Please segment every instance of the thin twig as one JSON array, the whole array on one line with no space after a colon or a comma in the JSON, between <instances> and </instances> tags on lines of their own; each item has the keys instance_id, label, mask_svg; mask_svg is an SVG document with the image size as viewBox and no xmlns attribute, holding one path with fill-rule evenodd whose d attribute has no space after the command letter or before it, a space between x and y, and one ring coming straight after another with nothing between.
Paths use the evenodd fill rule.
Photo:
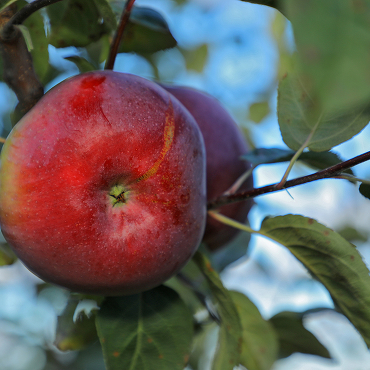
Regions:
<instances>
[{"instance_id":1,"label":"thin twig","mask_svg":"<svg viewBox=\"0 0 370 370\"><path fill-rule=\"evenodd\" d=\"M322 179L333 178L337 176L347 169L364 162L370 160L370 151L328 168L317 172L313 174L287 181L282 189L277 189L275 184L253 189L246 191L225 196L221 196L209 202L208 203L208 210L214 210L224 205L239 202L265 194L285 189L299 185Z\"/></svg>"},{"instance_id":2,"label":"thin twig","mask_svg":"<svg viewBox=\"0 0 370 370\"><path fill-rule=\"evenodd\" d=\"M35 12L44 7L63 0L36 0L26 5L15 14L3 28L1 32L1 38L6 39L10 38L14 32L14 26L21 24L30 16Z\"/></svg>"},{"instance_id":3,"label":"thin twig","mask_svg":"<svg viewBox=\"0 0 370 370\"><path fill-rule=\"evenodd\" d=\"M114 65L119 46L123 35L123 33L129 20L132 8L134 4L135 0L127 0L127 1L122 13L120 22L117 29L112 42L110 49L109 55L106 62L104 70L113 70Z\"/></svg>"}]
</instances>

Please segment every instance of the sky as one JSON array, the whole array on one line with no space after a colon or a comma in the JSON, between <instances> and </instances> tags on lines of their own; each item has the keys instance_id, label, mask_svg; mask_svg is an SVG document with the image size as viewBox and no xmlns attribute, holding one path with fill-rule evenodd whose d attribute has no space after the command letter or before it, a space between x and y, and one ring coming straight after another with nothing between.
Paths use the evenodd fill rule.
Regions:
<instances>
[{"instance_id":1,"label":"sky","mask_svg":"<svg viewBox=\"0 0 370 370\"><path fill-rule=\"evenodd\" d=\"M204 90L218 98L232 114L240 126L248 131L252 142L257 147L286 147L281 137L276 118L276 68L279 58L278 51L272 35L271 24L280 15L272 9L235 0L193 0L182 6L176 6L172 0L137 0L137 5L146 5L158 10L164 15L174 36L184 49L193 49L208 43L208 58L202 71L186 71L186 60L176 49L157 54L160 75L163 80ZM267 318L282 310L300 311L315 307L332 307L332 302L326 290L318 283L310 279L305 269L288 251L272 242L260 237L252 237L248 255L243 259L226 270L222 275L225 286L246 293L259 308L263 316ZM32 286L36 281L21 265L17 264L0 270L0 369L5 370L28 370L29 363L42 364L45 358L37 345L49 340L54 335L47 330L55 324L55 313L63 307L67 297L57 290L49 292L53 299L47 296L35 298ZM249 220L253 228L259 228L261 222L265 216L292 213L312 217L334 229L347 225L348 221L361 230L367 230L370 210L370 205L354 190L354 186L344 181L327 180L260 197L250 214ZM357 370L364 370L370 362L370 355L363 341L344 317L332 312L308 315L304 324L327 346L337 363L325 361L312 356L298 355L277 362L273 370ZM153 72L150 66L143 58L133 55L118 56L114 70L137 74L147 78L153 78ZM368 150L370 129L366 128L362 134L334 149L345 159ZM286 168L286 164L262 166L257 169L254 178L256 187L279 181ZM248 121L248 106L259 101L268 101L271 111L260 124ZM70 54L71 50L56 51L50 47L53 63L67 70L59 79L78 73L76 67L61 58ZM0 118L11 100L15 102L13 95L4 85L0 83ZM364 164L356 168L357 174L364 177L370 174L369 164ZM291 176L300 176L308 173L306 168L298 165ZM369 245L359 245L361 253L370 260ZM291 30L287 24L286 38L288 46L292 46ZM19 363L19 352L24 353L24 368ZM25 316L26 308L34 315ZM6 356L10 363L1 363Z\"/></svg>"}]
</instances>

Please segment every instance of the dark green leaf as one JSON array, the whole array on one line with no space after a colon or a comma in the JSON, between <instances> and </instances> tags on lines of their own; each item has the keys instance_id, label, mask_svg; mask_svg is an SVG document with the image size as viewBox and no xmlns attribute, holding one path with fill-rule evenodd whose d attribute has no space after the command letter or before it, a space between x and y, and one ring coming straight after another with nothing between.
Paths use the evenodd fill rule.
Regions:
<instances>
[{"instance_id":1,"label":"dark green leaf","mask_svg":"<svg viewBox=\"0 0 370 370\"><path fill-rule=\"evenodd\" d=\"M166 22L162 15L153 9L135 6L132 11L130 20L126 28L120 45L119 52L152 53L174 47L177 43L172 35Z\"/></svg>"},{"instance_id":2,"label":"dark green leaf","mask_svg":"<svg viewBox=\"0 0 370 370\"><path fill-rule=\"evenodd\" d=\"M68 60L74 63L78 68L81 74L82 73L83 73L95 70L98 68L95 66L90 62L86 59L78 56L71 56L69 57L65 57L64 59Z\"/></svg>"},{"instance_id":3,"label":"dark green leaf","mask_svg":"<svg viewBox=\"0 0 370 370\"><path fill-rule=\"evenodd\" d=\"M14 253L8 245L9 244L4 243L0 243L0 266L4 266L13 264L17 259Z\"/></svg>"},{"instance_id":4,"label":"dark green leaf","mask_svg":"<svg viewBox=\"0 0 370 370\"><path fill-rule=\"evenodd\" d=\"M62 71L50 64L49 64L46 69L46 71L42 79L41 78L41 82L44 86L60 75L63 71Z\"/></svg>"},{"instance_id":5,"label":"dark green leaf","mask_svg":"<svg viewBox=\"0 0 370 370\"><path fill-rule=\"evenodd\" d=\"M238 310L242 328L242 339L240 363L249 370L269 370L277 358L278 352L278 345L277 336L272 326L268 321L264 320L256 306L246 296L241 293L232 291L231 296Z\"/></svg>"},{"instance_id":6,"label":"dark green leaf","mask_svg":"<svg viewBox=\"0 0 370 370\"><path fill-rule=\"evenodd\" d=\"M370 35L369 31L370 17L370 2L366 0L309 0L283 0L283 4L288 18L292 22L299 61L300 74L309 95L326 111L350 110L355 107L368 104L370 100L370 72L369 68L370 62Z\"/></svg>"},{"instance_id":7,"label":"dark green leaf","mask_svg":"<svg viewBox=\"0 0 370 370\"><path fill-rule=\"evenodd\" d=\"M92 0L92 1L95 5L97 9L99 14L104 21L108 28L114 30L117 26L116 16L115 15L108 1L106 0Z\"/></svg>"},{"instance_id":8,"label":"dark green leaf","mask_svg":"<svg viewBox=\"0 0 370 370\"><path fill-rule=\"evenodd\" d=\"M189 309L194 313L198 312L205 309L205 306L197 296L194 290L189 285L185 284L181 277L179 279L179 274L174 277L166 281L165 285L171 288L176 291Z\"/></svg>"},{"instance_id":9,"label":"dark green leaf","mask_svg":"<svg viewBox=\"0 0 370 370\"><path fill-rule=\"evenodd\" d=\"M303 326L303 313L287 312L281 312L270 319L269 321L273 326L278 335L280 348L279 358L283 358L287 357L296 352L320 356L326 358L331 358L330 354L326 348L320 343L316 337Z\"/></svg>"},{"instance_id":10,"label":"dark green leaf","mask_svg":"<svg viewBox=\"0 0 370 370\"><path fill-rule=\"evenodd\" d=\"M103 348L103 352L107 370L120 370L125 369L136 370L183 370L189 356L193 330L192 315L177 293L165 286L159 287L133 296L117 297L109 297L105 299L97 316L96 321L99 338Z\"/></svg>"},{"instance_id":11,"label":"dark green leaf","mask_svg":"<svg viewBox=\"0 0 370 370\"><path fill-rule=\"evenodd\" d=\"M103 35L108 34L112 31L112 15L108 14L108 4L103 6L104 1L80 0L66 0L48 6L47 11L50 21L51 32L49 36L49 42L57 48L71 46L82 47L100 39Z\"/></svg>"},{"instance_id":12,"label":"dark green leaf","mask_svg":"<svg viewBox=\"0 0 370 370\"><path fill-rule=\"evenodd\" d=\"M240 157L244 159L256 166L263 164L268 164L285 162L291 160L295 153L295 151L276 148L257 148ZM298 160L309 166L319 170L327 168L342 162L342 159L336 153L325 151L327 152L305 152L301 154ZM353 170L349 169L343 172L353 174Z\"/></svg>"},{"instance_id":13,"label":"dark green leaf","mask_svg":"<svg viewBox=\"0 0 370 370\"><path fill-rule=\"evenodd\" d=\"M219 272L221 271L232 263L245 256L247 252L250 240L251 235L247 233L239 233L237 237L228 244L221 248L215 251L210 251L205 247L201 246L201 251L207 255L210 260L213 267Z\"/></svg>"},{"instance_id":14,"label":"dark green leaf","mask_svg":"<svg viewBox=\"0 0 370 370\"><path fill-rule=\"evenodd\" d=\"M62 315L58 317L58 321L56 333L56 338L54 343L57 348L62 351L80 350L90 344L97 340L97 336L95 324L95 317L91 317L89 318L84 314L79 317L76 322L73 321L73 317L78 304L78 300L70 300L65 310Z\"/></svg>"},{"instance_id":15,"label":"dark green leaf","mask_svg":"<svg viewBox=\"0 0 370 370\"><path fill-rule=\"evenodd\" d=\"M286 215L263 220L261 229L259 233L272 239L288 248L299 261L326 287L335 303L340 310L352 323L360 333L369 347L370 345L370 276L367 268L355 246L344 239L337 233L312 219L296 215Z\"/></svg>"},{"instance_id":16,"label":"dark green leaf","mask_svg":"<svg viewBox=\"0 0 370 370\"><path fill-rule=\"evenodd\" d=\"M237 309L232 300L230 292L226 289L224 287L218 275L211 265L208 259L198 251L193 258L193 259L203 274L207 281L211 291L218 314L220 318L220 327L217 351L213 363L212 370L231 370L238 365L240 356L242 335L241 329L241 325Z\"/></svg>"},{"instance_id":17,"label":"dark green leaf","mask_svg":"<svg viewBox=\"0 0 370 370\"><path fill-rule=\"evenodd\" d=\"M303 87L301 82L293 75L288 75L279 83L278 100L278 119L281 132L284 141L288 147L295 151L300 149L304 145L312 151L326 151L339 144L348 140L358 133L367 125L370 120L370 105L358 107L347 111L339 110L329 114L322 111L317 110L318 106L314 103Z\"/></svg>"},{"instance_id":18,"label":"dark green leaf","mask_svg":"<svg viewBox=\"0 0 370 370\"><path fill-rule=\"evenodd\" d=\"M359 188L360 193L365 197L369 199L370 199L370 184L362 183Z\"/></svg>"}]
</instances>

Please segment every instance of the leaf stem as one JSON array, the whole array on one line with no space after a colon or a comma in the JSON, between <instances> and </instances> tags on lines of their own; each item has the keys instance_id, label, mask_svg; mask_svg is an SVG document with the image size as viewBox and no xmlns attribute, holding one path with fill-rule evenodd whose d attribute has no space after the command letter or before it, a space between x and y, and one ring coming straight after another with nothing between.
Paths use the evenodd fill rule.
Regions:
<instances>
[{"instance_id":1,"label":"leaf stem","mask_svg":"<svg viewBox=\"0 0 370 370\"><path fill-rule=\"evenodd\" d=\"M106 62L104 69L107 70L113 70L114 65L119 46L125 29L130 17L131 11L134 4L135 0L127 0L121 16L120 22L118 26L111 45L109 55Z\"/></svg>"},{"instance_id":2,"label":"leaf stem","mask_svg":"<svg viewBox=\"0 0 370 370\"><path fill-rule=\"evenodd\" d=\"M270 185L259 188L255 188L250 190L228 195L227 196L223 195L215 199L208 202L208 210L214 210L224 205L239 202L265 194L274 192L321 179L332 178L338 177L338 175L343 175L340 173L347 169L364 162L370 160L370 151L367 152L348 160L312 174L287 181L281 189L276 188L277 184Z\"/></svg>"},{"instance_id":3,"label":"leaf stem","mask_svg":"<svg viewBox=\"0 0 370 370\"><path fill-rule=\"evenodd\" d=\"M315 125L313 129L310 133L305 141L291 159L287 169L284 174L280 182L276 185L276 189L278 190L282 189L287 180L288 177L295 163L303 152L306 147L308 147L309 144L321 120L322 116L322 114L321 114Z\"/></svg>"},{"instance_id":4,"label":"leaf stem","mask_svg":"<svg viewBox=\"0 0 370 370\"><path fill-rule=\"evenodd\" d=\"M312 137L312 133L311 133L306 140L299 149L294 155L291 159L287 168L281 180L276 186L276 190L279 190L283 188L292 169L294 165L307 146Z\"/></svg>"},{"instance_id":5,"label":"leaf stem","mask_svg":"<svg viewBox=\"0 0 370 370\"><path fill-rule=\"evenodd\" d=\"M35 12L44 7L63 0L36 0L26 5L21 9L15 13L15 14L4 26L1 31L1 38L5 40L11 38L14 33L14 26L21 24L30 16Z\"/></svg>"}]
</instances>

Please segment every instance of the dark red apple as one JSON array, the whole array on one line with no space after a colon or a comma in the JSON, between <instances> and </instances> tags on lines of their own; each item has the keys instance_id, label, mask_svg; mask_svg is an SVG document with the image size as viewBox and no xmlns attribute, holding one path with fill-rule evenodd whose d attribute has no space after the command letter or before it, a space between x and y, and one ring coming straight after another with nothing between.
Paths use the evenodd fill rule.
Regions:
<instances>
[{"instance_id":1,"label":"dark red apple","mask_svg":"<svg viewBox=\"0 0 370 370\"><path fill-rule=\"evenodd\" d=\"M241 131L231 116L221 105L218 100L200 91L186 87L161 85L167 90L173 94L189 111L193 116L198 124L203 135L206 149L207 165L207 199L211 200L221 195L231 187L239 177L252 167L248 162L240 159L241 155L246 153L249 149ZM217 250L232 240L237 235L238 230L221 223L210 217L208 217L203 241L205 242L210 250ZM246 201L221 207L219 211L223 214L240 222L245 222L250 209L253 204L252 200ZM239 190L247 190L253 188L253 180L251 175L243 184Z\"/></svg>"},{"instance_id":2,"label":"dark red apple","mask_svg":"<svg viewBox=\"0 0 370 370\"><path fill-rule=\"evenodd\" d=\"M157 286L181 269L194 253L202 239L206 219L205 154L202 136L194 119L174 97L156 84L136 76L110 71L96 71L70 78L51 89L15 127L6 141L1 154L0 183L0 223L3 234L23 263L33 272L46 281L80 292L108 295L132 294Z\"/></svg>"}]
</instances>

